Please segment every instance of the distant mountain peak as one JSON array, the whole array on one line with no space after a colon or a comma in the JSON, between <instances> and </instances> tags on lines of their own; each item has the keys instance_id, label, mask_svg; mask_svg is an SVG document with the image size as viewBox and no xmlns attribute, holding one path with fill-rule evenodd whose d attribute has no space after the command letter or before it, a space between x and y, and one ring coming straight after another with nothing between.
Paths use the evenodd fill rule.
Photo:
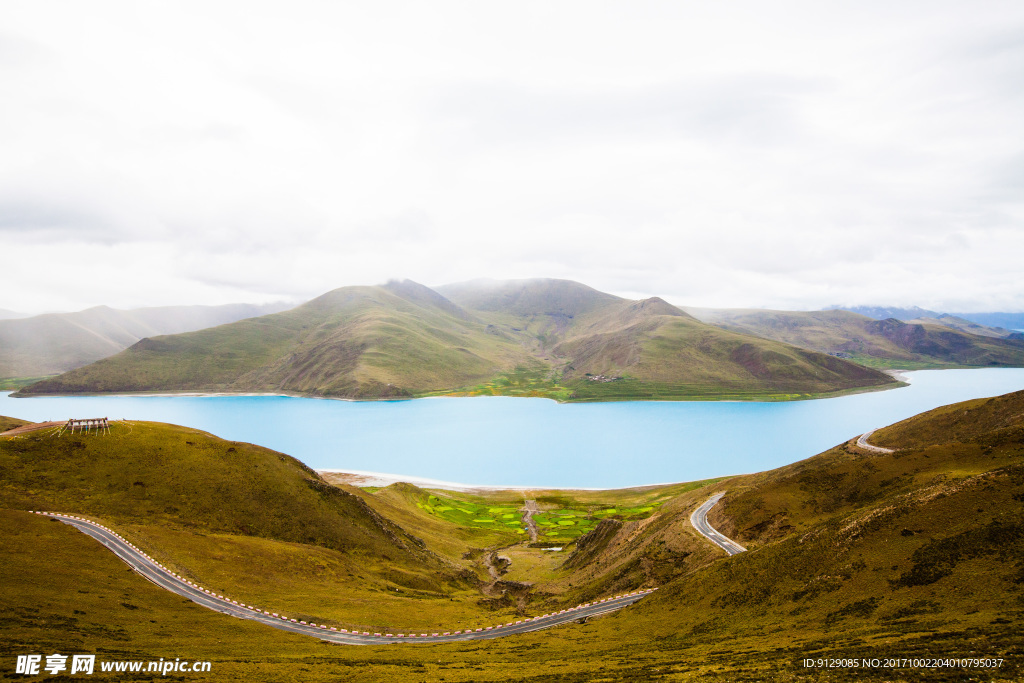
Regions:
<instances>
[{"instance_id":1,"label":"distant mountain peak","mask_svg":"<svg viewBox=\"0 0 1024 683\"><path fill-rule=\"evenodd\" d=\"M906 307L880 306L842 306L834 305L825 310L839 309L858 313L879 320L893 318L904 321L922 318L937 318L944 314L916 306Z\"/></svg>"},{"instance_id":2,"label":"distant mountain peak","mask_svg":"<svg viewBox=\"0 0 1024 683\"><path fill-rule=\"evenodd\" d=\"M419 304L427 304L439 308L460 319L467 320L472 318L464 309L433 289L409 279L398 280L394 279L387 282L382 288L408 301Z\"/></svg>"},{"instance_id":3,"label":"distant mountain peak","mask_svg":"<svg viewBox=\"0 0 1024 683\"><path fill-rule=\"evenodd\" d=\"M631 309L653 315L662 315L681 316L691 318L693 317L681 309L667 302L661 298L656 296L634 302L631 306Z\"/></svg>"},{"instance_id":4,"label":"distant mountain peak","mask_svg":"<svg viewBox=\"0 0 1024 683\"><path fill-rule=\"evenodd\" d=\"M760 340L707 326L657 296L633 302L566 279L452 284L435 289L410 280L392 280L381 285L341 287L288 311L187 333L158 337L149 331L135 337L150 337L114 357L26 387L21 394L138 391L143 377L145 390L178 391L268 391L354 398L404 398L426 393L458 391L496 381L521 368L568 384L541 389L579 400L692 396L694 386L720 386L730 396L781 392L811 394L894 383L880 372L768 340ZM629 383L611 386L602 378L624 378L628 369Z\"/></svg>"},{"instance_id":5,"label":"distant mountain peak","mask_svg":"<svg viewBox=\"0 0 1024 683\"><path fill-rule=\"evenodd\" d=\"M501 281L493 280L477 280L440 286L437 291L467 309L481 311L502 311L524 316L556 316L572 318L609 304L626 301L620 297L605 293L578 282L562 279L522 279Z\"/></svg>"},{"instance_id":6,"label":"distant mountain peak","mask_svg":"<svg viewBox=\"0 0 1024 683\"><path fill-rule=\"evenodd\" d=\"M907 308L871 306L855 306L851 307L830 307L829 311L839 309L857 313L878 320L894 319L919 324L939 325L986 337L1007 338L1016 338L1013 330L1024 324L1024 314L990 313L941 313L914 306Z\"/></svg>"}]
</instances>

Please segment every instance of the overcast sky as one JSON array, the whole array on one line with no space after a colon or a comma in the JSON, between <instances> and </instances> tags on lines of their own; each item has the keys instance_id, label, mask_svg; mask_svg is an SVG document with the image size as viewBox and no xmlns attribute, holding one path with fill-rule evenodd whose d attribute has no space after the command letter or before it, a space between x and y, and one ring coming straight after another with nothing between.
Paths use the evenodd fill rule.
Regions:
<instances>
[{"instance_id":1,"label":"overcast sky","mask_svg":"<svg viewBox=\"0 0 1024 683\"><path fill-rule=\"evenodd\" d=\"M305 299L340 286L407 278L431 285L477 278L567 277L625 297L661 296L676 304L811 309L834 304L918 305L942 311L1024 311L1024 2L637 2L386 2L68 2L0 0L0 308L26 311Z\"/></svg>"}]
</instances>

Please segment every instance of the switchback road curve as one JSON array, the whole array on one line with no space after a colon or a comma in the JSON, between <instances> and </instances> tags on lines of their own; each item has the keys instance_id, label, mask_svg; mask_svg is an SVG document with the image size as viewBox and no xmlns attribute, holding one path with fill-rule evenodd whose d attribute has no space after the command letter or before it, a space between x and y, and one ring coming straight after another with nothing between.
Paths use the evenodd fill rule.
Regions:
<instances>
[{"instance_id":1,"label":"switchback road curve","mask_svg":"<svg viewBox=\"0 0 1024 683\"><path fill-rule=\"evenodd\" d=\"M241 603L192 583L159 563L112 530L96 522L77 516L59 513L32 511L61 521L96 539L139 574L158 586L189 599L205 607L239 618L254 620L279 629L316 637L328 642L356 645L407 643L435 643L490 639L540 630L619 610L639 600L655 589L648 589L585 604L550 614L483 628L429 633L382 633L357 632L299 620L253 606Z\"/></svg>"},{"instance_id":2,"label":"switchback road curve","mask_svg":"<svg viewBox=\"0 0 1024 683\"><path fill-rule=\"evenodd\" d=\"M876 430L874 429L861 435L856 441L856 445L860 447L876 453L886 454L895 452L894 449L876 446L868 443L867 441Z\"/></svg>"},{"instance_id":3,"label":"switchback road curve","mask_svg":"<svg viewBox=\"0 0 1024 683\"><path fill-rule=\"evenodd\" d=\"M708 523L706 518L707 514L719 501L726 494L722 492L714 495L692 513L690 519L691 525L702 535L724 550L731 556L746 551L743 546L721 534Z\"/></svg>"}]
</instances>

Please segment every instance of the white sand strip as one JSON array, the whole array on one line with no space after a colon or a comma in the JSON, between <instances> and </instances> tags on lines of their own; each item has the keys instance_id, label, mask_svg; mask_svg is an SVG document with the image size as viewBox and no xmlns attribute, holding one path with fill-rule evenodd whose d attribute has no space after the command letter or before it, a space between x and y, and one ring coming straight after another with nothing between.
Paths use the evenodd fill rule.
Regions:
<instances>
[{"instance_id":1,"label":"white sand strip","mask_svg":"<svg viewBox=\"0 0 1024 683\"><path fill-rule=\"evenodd\" d=\"M585 491L616 490L612 489L573 487L498 485L477 485L439 480L415 476L356 470L322 469L317 471L322 475L330 474L333 480L341 479L344 483L359 487L381 487L400 482L408 483L423 488L459 491L523 491L528 490L545 491L568 490ZM625 488L640 489L671 485L671 483L638 486Z\"/></svg>"}]
</instances>

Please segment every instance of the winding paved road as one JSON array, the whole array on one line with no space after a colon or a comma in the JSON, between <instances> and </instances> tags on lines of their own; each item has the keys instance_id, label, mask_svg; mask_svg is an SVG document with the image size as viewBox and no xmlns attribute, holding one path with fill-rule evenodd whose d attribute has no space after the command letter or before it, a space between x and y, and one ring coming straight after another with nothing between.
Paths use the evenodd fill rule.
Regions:
<instances>
[{"instance_id":1,"label":"winding paved road","mask_svg":"<svg viewBox=\"0 0 1024 683\"><path fill-rule=\"evenodd\" d=\"M731 556L746 551L743 546L721 534L708 523L706 518L707 514L719 501L726 494L722 492L714 495L692 513L690 519L692 526L702 535L724 550Z\"/></svg>"},{"instance_id":2,"label":"winding paved road","mask_svg":"<svg viewBox=\"0 0 1024 683\"><path fill-rule=\"evenodd\" d=\"M489 627L448 632L389 634L350 631L315 623L308 623L235 601L199 586L172 572L126 540L105 526L77 516L58 513L34 512L57 519L96 539L138 573L158 586L187 598L206 607L235 617L254 620L284 630L316 637L329 642L356 645L390 644L407 642L418 643L435 643L487 639L540 630L619 610L639 600L655 589L649 589L581 605L554 613Z\"/></svg>"},{"instance_id":3,"label":"winding paved road","mask_svg":"<svg viewBox=\"0 0 1024 683\"><path fill-rule=\"evenodd\" d=\"M867 443L867 439L877 430L874 429L861 435L857 440L856 445L862 448L879 453L891 453L896 452L892 449L875 446Z\"/></svg>"}]
</instances>

